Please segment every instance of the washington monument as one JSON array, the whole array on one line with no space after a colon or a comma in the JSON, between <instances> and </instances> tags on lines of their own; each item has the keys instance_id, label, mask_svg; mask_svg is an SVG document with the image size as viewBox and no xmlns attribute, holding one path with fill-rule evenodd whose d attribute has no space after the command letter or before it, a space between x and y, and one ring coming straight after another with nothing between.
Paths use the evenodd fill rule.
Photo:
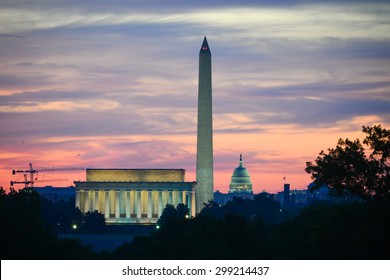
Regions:
<instances>
[{"instance_id":1,"label":"washington monument","mask_svg":"<svg viewBox=\"0 0 390 280\"><path fill-rule=\"evenodd\" d=\"M196 172L196 179L197 183L196 190L196 211L199 212L204 207L204 203L208 203L208 201L213 199L213 139L212 116L212 83L211 60L211 54L206 37L205 37L202 44L199 55L199 70L198 93L198 108L197 131L197 149Z\"/></svg>"}]
</instances>

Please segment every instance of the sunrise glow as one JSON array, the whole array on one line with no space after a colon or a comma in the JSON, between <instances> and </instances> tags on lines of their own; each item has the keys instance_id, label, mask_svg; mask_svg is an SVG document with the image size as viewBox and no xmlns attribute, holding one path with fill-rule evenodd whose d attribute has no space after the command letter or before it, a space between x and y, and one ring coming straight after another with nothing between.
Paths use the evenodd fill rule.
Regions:
<instances>
[{"instance_id":1,"label":"sunrise glow","mask_svg":"<svg viewBox=\"0 0 390 280\"><path fill-rule=\"evenodd\" d=\"M37 1L35 8L21 4L4 5L0 11L0 130L0 186L9 189L11 180L23 180L23 174L11 175L12 169L27 168L30 162L38 169L52 168L64 171L38 173L39 185L68 186L75 180L85 180L84 168L186 168L186 180L195 182L198 54L201 41L206 34L213 58L214 189L227 192L232 174L241 153L250 172L254 193L282 191L285 176L293 189L304 189L312 180L304 170L306 161L313 161L320 151L335 146L339 138L362 138L361 126L379 124L388 129L390 124L390 22L390 5L385 3L329 4L325 2L277 5L245 3L228 6L218 2L211 7L196 5L164 7L157 0L155 9L113 0L105 6L90 8L91 4L61 3L46 6Z\"/></svg>"}]
</instances>

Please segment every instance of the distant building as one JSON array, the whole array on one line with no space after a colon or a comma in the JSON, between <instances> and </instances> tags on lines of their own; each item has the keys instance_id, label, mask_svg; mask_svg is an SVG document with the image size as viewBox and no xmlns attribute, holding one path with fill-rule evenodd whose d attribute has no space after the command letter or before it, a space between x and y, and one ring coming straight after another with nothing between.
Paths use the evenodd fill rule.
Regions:
<instances>
[{"instance_id":1,"label":"distant building","mask_svg":"<svg viewBox=\"0 0 390 280\"><path fill-rule=\"evenodd\" d=\"M293 190L290 189L290 184L284 184L284 189L282 192L278 192L275 197L276 200L280 202L282 208L301 207L305 206L311 203L312 199L312 195L308 189L300 190L295 189Z\"/></svg>"},{"instance_id":2,"label":"distant building","mask_svg":"<svg viewBox=\"0 0 390 280\"><path fill-rule=\"evenodd\" d=\"M218 190L214 192L214 200L217 204L222 205L226 204L228 201L232 200L232 198L229 194L223 193L222 193Z\"/></svg>"},{"instance_id":3,"label":"distant building","mask_svg":"<svg viewBox=\"0 0 390 280\"><path fill-rule=\"evenodd\" d=\"M233 200L233 197L240 197L246 199L253 199L254 197L252 189L252 184L248 170L243 166L243 161L242 154L240 154L239 165L238 167L234 169L229 186L229 193L225 194L218 191L214 192L214 200L216 203L224 205L229 201Z\"/></svg>"},{"instance_id":4,"label":"distant building","mask_svg":"<svg viewBox=\"0 0 390 280\"><path fill-rule=\"evenodd\" d=\"M331 199L330 194L329 187L326 185L321 186L320 188L312 191L310 191L314 185L314 183L312 183L308 185L307 190L309 197L310 203L311 201L322 200L329 200ZM333 197L332 199L334 199Z\"/></svg>"},{"instance_id":5,"label":"distant building","mask_svg":"<svg viewBox=\"0 0 390 280\"><path fill-rule=\"evenodd\" d=\"M290 190L290 184L286 184L285 182L284 186L283 197L283 202L280 204L285 208L289 208L291 206L291 202L290 195L291 195Z\"/></svg>"},{"instance_id":6,"label":"distant building","mask_svg":"<svg viewBox=\"0 0 390 280\"><path fill-rule=\"evenodd\" d=\"M229 187L229 193L232 194L253 194L252 189L252 184L248 170L243 166L243 163L242 154L240 154L239 165L234 171L232 175L231 180Z\"/></svg>"},{"instance_id":7,"label":"distant building","mask_svg":"<svg viewBox=\"0 0 390 280\"><path fill-rule=\"evenodd\" d=\"M107 224L145 224L156 223L166 205L169 204L176 206L180 203L186 204L190 210L191 215L195 215L195 188L196 182L185 182L185 169L86 169L86 182L77 181L75 182L76 195L75 204L83 213L96 210L105 215Z\"/></svg>"},{"instance_id":8,"label":"distant building","mask_svg":"<svg viewBox=\"0 0 390 280\"><path fill-rule=\"evenodd\" d=\"M343 196L336 196L331 194L331 192L330 188L326 185L325 184L321 186L321 187L317 189L313 189L313 187L314 183L312 183L308 185L308 189L309 203L316 201L323 200L329 201L335 203L340 203L348 201L354 201L358 202L363 200L359 197L351 194L346 191Z\"/></svg>"},{"instance_id":9,"label":"distant building","mask_svg":"<svg viewBox=\"0 0 390 280\"><path fill-rule=\"evenodd\" d=\"M290 198L291 196L290 203L291 205L298 206L305 206L308 204L310 204L310 201L311 195L309 190L292 190L291 193Z\"/></svg>"},{"instance_id":10,"label":"distant building","mask_svg":"<svg viewBox=\"0 0 390 280\"><path fill-rule=\"evenodd\" d=\"M325 185L318 189L319 190L310 191L311 187L313 183L305 189L298 190L298 189L290 190L290 184L284 184L284 191L276 193L275 199L280 202L283 208L298 207L302 207L310 204L315 201L322 200L331 201L335 201L340 200L329 195L329 188Z\"/></svg>"},{"instance_id":11,"label":"distant building","mask_svg":"<svg viewBox=\"0 0 390 280\"><path fill-rule=\"evenodd\" d=\"M249 199L253 200L254 198L254 194L252 193L221 193L218 189L215 193L214 191L214 201L219 204L222 205L226 204L227 202L232 201L234 197L239 197L245 199Z\"/></svg>"},{"instance_id":12,"label":"distant building","mask_svg":"<svg viewBox=\"0 0 390 280\"><path fill-rule=\"evenodd\" d=\"M54 203L55 203L61 200L71 200L75 198L75 189L73 186L67 187L59 187L47 186L45 187L33 187L34 190L41 196Z\"/></svg>"}]
</instances>

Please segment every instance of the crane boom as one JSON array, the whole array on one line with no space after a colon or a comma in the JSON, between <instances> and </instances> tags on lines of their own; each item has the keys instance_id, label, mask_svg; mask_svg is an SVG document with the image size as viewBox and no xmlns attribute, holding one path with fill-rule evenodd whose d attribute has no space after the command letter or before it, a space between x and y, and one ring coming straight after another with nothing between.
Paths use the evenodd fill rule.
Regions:
<instances>
[{"instance_id":1,"label":"crane boom","mask_svg":"<svg viewBox=\"0 0 390 280\"><path fill-rule=\"evenodd\" d=\"M36 183L53 182L70 181L66 178L60 178L44 180L32 180L34 181L27 180L27 176L25 176L25 181L10 181L10 185L13 186L15 184L25 184L25 187L33 187L33 184Z\"/></svg>"},{"instance_id":2,"label":"crane boom","mask_svg":"<svg viewBox=\"0 0 390 280\"><path fill-rule=\"evenodd\" d=\"M29 163L30 169L28 170L12 170L12 174L14 175L17 173L28 173L33 174L41 172L59 171L68 171L81 170L85 170L84 168L78 167L72 167L54 168L47 168L36 170L32 168L32 163Z\"/></svg>"},{"instance_id":3,"label":"crane boom","mask_svg":"<svg viewBox=\"0 0 390 280\"><path fill-rule=\"evenodd\" d=\"M12 186L15 184L25 184L25 187L34 187L34 183L49 182L68 181L68 179L66 178L62 178L46 180L38 180L38 178L34 178L34 174L38 174L39 172L58 171L65 171L80 170L84 170L84 168L73 167L57 168L52 168L38 169L40 170L33 169L32 163L29 163L29 170L12 170L12 174L14 175L17 173L24 173L24 181L10 181L10 185ZM30 176L29 180L27 179L27 175L29 172Z\"/></svg>"}]
</instances>

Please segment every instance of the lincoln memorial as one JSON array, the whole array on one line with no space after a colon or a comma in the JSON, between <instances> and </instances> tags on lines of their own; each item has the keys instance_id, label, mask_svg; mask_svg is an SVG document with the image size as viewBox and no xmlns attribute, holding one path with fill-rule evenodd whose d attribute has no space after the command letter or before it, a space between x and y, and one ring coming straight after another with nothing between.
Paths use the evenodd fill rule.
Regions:
<instances>
[{"instance_id":1,"label":"lincoln memorial","mask_svg":"<svg viewBox=\"0 0 390 280\"><path fill-rule=\"evenodd\" d=\"M190 210L191 215L195 216L195 188L196 182L185 182L185 169L86 169L86 181L75 181L76 199L76 205L83 213L96 210L105 215L107 224L133 224L137 223L142 224L156 223L166 205L169 204L176 206L181 203L186 204Z\"/></svg>"}]
</instances>

